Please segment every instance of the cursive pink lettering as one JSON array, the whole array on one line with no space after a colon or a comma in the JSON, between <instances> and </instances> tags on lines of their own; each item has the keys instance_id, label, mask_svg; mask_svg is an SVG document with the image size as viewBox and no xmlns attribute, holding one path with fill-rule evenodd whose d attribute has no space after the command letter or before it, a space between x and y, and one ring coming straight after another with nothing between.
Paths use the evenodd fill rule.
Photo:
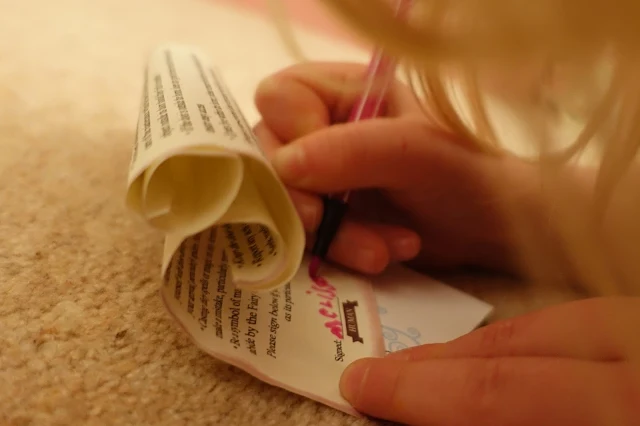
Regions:
<instances>
[{"instance_id":1,"label":"cursive pink lettering","mask_svg":"<svg viewBox=\"0 0 640 426\"><path fill-rule=\"evenodd\" d=\"M338 315L334 312L331 312L329 311L325 308L321 308L319 311L320 314L326 317L331 319L335 319L337 316Z\"/></svg>"},{"instance_id":2,"label":"cursive pink lettering","mask_svg":"<svg viewBox=\"0 0 640 426\"><path fill-rule=\"evenodd\" d=\"M319 298L319 305L321 306L318 310L320 315L331 320L324 323L324 327L328 329L331 334L339 339L343 339L343 325L338 313L336 313L337 307L334 307L334 301L337 296L337 289L333 286L324 278L319 276L311 277L313 283L311 289L306 291L307 294L311 295L313 294Z\"/></svg>"},{"instance_id":3,"label":"cursive pink lettering","mask_svg":"<svg viewBox=\"0 0 640 426\"><path fill-rule=\"evenodd\" d=\"M324 324L326 328L328 328L333 335L339 339L343 339L343 326L341 321L335 320L333 321L327 322Z\"/></svg>"}]
</instances>

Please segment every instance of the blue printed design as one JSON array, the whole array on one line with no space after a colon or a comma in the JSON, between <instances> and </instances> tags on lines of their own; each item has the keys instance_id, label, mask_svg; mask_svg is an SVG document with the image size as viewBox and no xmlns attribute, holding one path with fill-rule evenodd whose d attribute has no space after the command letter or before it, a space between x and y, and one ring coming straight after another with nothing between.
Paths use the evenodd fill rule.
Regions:
<instances>
[{"instance_id":1,"label":"blue printed design","mask_svg":"<svg viewBox=\"0 0 640 426\"><path fill-rule=\"evenodd\" d=\"M386 352L389 353L394 352L411 347L420 345L421 343L419 339L421 335L420 331L413 327L410 327L403 331L395 328L384 325L382 325L382 333L385 340L386 348ZM383 307L378 307L379 315L382 317L388 311Z\"/></svg>"}]
</instances>

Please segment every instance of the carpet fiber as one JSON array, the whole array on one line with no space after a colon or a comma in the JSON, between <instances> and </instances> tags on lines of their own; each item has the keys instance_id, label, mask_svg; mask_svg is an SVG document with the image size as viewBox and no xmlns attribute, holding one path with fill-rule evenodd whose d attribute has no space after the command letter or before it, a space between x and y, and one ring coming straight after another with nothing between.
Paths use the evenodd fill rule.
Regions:
<instances>
[{"instance_id":1,"label":"carpet fiber","mask_svg":"<svg viewBox=\"0 0 640 426\"><path fill-rule=\"evenodd\" d=\"M217 60L251 121L257 118L250 97L260 77L286 64L286 55L277 47L277 39L259 17L249 17L211 2L146 0L38 0L24 1L0 0L0 301L0 425L174 425L178 424L269 425L364 425L370 422L352 418L263 383L200 352L166 313L157 293L163 237L133 217L123 205L127 169L140 99L143 63L150 48L163 41L191 42L210 50ZM485 278L464 277L454 280L465 289L497 305L497 316L508 316L572 296L558 293L533 296L532 289L521 284ZM310 46L322 43L309 39Z\"/></svg>"}]
</instances>

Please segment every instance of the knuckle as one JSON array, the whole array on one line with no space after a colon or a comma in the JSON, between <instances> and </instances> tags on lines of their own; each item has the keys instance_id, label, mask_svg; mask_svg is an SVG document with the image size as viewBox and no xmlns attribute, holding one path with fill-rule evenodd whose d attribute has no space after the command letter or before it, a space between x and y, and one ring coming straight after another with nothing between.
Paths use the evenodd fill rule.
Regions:
<instances>
[{"instance_id":1,"label":"knuckle","mask_svg":"<svg viewBox=\"0 0 640 426\"><path fill-rule=\"evenodd\" d=\"M425 172L431 169L432 160L429 157L431 150L425 149L425 145L429 145L432 132L429 124L424 120L407 120L402 123L402 127L398 126L398 130L395 134L393 144L387 144L390 158L390 162L401 174L405 180L410 181L424 177Z\"/></svg>"},{"instance_id":2,"label":"knuckle","mask_svg":"<svg viewBox=\"0 0 640 426\"><path fill-rule=\"evenodd\" d=\"M404 161L412 157L412 142L413 136L408 132L403 132L398 134L397 141L397 153L399 161Z\"/></svg>"},{"instance_id":3,"label":"knuckle","mask_svg":"<svg viewBox=\"0 0 640 426\"><path fill-rule=\"evenodd\" d=\"M361 136L359 134L358 129L350 126L345 126L339 138L332 138L333 143L331 145L329 154L330 154L338 171L342 172L346 172L353 169L355 164L366 162L370 156L366 144L360 143Z\"/></svg>"},{"instance_id":4,"label":"knuckle","mask_svg":"<svg viewBox=\"0 0 640 426\"><path fill-rule=\"evenodd\" d=\"M504 394L508 378L508 372L505 367L506 364L500 359L489 359L483 362L482 366L470 375L467 380L467 400L473 412L479 416L491 416L492 412L499 408L500 399Z\"/></svg>"},{"instance_id":5,"label":"knuckle","mask_svg":"<svg viewBox=\"0 0 640 426\"><path fill-rule=\"evenodd\" d=\"M478 344L481 354L489 354L495 351L496 348L501 348L501 353L505 356L509 356L508 348L510 347L516 333L516 322L509 319L492 324L478 330L479 340Z\"/></svg>"}]
</instances>

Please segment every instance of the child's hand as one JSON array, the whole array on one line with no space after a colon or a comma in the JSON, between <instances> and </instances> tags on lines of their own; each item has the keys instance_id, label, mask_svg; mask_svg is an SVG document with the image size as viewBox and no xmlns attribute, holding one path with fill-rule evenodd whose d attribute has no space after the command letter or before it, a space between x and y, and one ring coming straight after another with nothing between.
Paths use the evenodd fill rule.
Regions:
<instances>
[{"instance_id":1,"label":"child's hand","mask_svg":"<svg viewBox=\"0 0 640 426\"><path fill-rule=\"evenodd\" d=\"M292 67L265 80L256 91L256 104L263 118L255 130L261 144L280 176L288 187L311 239L323 214L320 194L358 189L350 201L349 213L328 254L332 260L365 273L375 273L384 269L389 261L414 261L412 266L450 267L470 265L504 269L508 267L510 246L505 237L490 188L503 184L496 170L507 167L518 171L507 184L522 188L520 172L527 168L520 164L511 168L515 160L498 159L479 154L465 141L437 131L428 123L420 107L407 87L396 81L386 99L386 117L353 124L344 124L356 99L360 94L365 68L357 65L335 64L305 64Z\"/></svg>"},{"instance_id":2,"label":"child's hand","mask_svg":"<svg viewBox=\"0 0 640 426\"><path fill-rule=\"evenodd\" d=\"M640 344L636 328L640 321L640 298L603 298L569 303L517 318L492 324L446 344L426 345L394 353L384 358L359 360L352 364L342 377L341 389L346 399L358 410L368 415L413 425L435 425L442 426L465 425L485 426L507 425L530 426L561 426L640 425Z\"/></svg>"}]
</instances>

